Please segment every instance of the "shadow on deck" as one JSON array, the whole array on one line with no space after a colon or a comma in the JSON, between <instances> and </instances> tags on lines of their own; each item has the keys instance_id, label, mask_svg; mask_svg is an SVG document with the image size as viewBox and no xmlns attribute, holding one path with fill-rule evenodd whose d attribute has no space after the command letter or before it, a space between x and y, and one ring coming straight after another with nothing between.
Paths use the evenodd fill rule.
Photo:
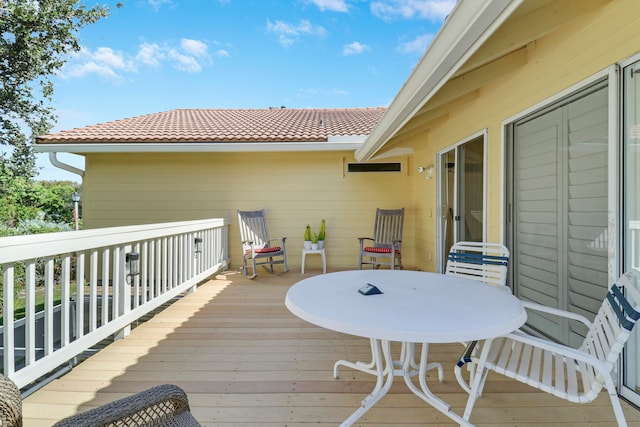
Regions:
<instances>
[{"instance_id":1,"label":"shadow on deck","mask_svg":"<svg viewBox=\"0 0 640 427\"><path fill-rule=\"evenodd\" d=\"M375 385L371 376L345 368L341 368L341 379L332 378L333 363L339 359L368 360L370 356L369 340L325 330L300 320L289 312L284 305L285 294L291 285L312 274L302 275L294 271L281 275L273 275L263 272L254 280L247 280L237 271L227 271L199 286L197 292L180 299L145 323L134 329L129 337L111 344L76 367L69 373L26 398L23 404L24 425L30 427L49 426L59 419L103 404L161 383L175 383L188 393L193 414L203 426L337 426L353 412ZM589 405L571 404L495 374L490 374L482 397L476 404L470 421L479 426L538 426L542 424L557 426L615 426L615 417L605 394ZM411 393L402 381L396 381L388 394L355 425L368 426L442 426L455 424ZM430 346L430 359L444 364L446 380L441 384L429 376L428 382L435 393L452 405L454 411L462 414L467 396L458 386L453 375L453 366L463 348L460 344ZM628 425L640 427L640 412L623 402Z\"/></svg>"}]
</instances>

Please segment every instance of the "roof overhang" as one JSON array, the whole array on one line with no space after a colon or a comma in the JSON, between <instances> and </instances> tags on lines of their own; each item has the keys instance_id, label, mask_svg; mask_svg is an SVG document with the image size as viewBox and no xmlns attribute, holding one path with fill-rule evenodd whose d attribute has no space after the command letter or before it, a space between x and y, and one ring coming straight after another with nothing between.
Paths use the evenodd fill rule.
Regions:
<instances>
[{"instance_id":1,"label":"roof overhang","mask_svg":"<svg viewBox=\"0 0 640 427\"><path fill-rule=\"evenodd\" d=\"M440 90L463 65L525 0L501 0L467 1L459 0L443 26L413 71L363 145L355 153L356 160L361 161L369 160L402 129L405 124Z\"/></svg>"},{"instance_id":2,"label":"roof overhang","mask_svg":"<svg viewBox=\"0 0 640 427\"><path fill-rule=\"evenodd\" d=\"M304 141L270 142L205 142L183 143L71 143L51 143L34 145L34 151L41 152L72 153L76 154L97 153L161 153L224 152L285 152L354 151L361 147L366 139L367 135L350 135L348 136L330 136L327 141L314 142Z\"/></svg>"}]
</instances>

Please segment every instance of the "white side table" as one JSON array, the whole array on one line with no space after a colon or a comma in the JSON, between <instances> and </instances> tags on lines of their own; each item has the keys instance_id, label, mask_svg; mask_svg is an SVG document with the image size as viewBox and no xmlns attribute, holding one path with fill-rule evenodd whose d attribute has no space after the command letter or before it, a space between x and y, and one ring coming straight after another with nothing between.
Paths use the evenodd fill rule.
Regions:
<instances>
[{"instance_id":1,"label":"white side table","mask_svg":"<svg viewBox=\"0 0 640 427\"><path fill-rule=\"evenodd\" d=\"M306 255L309 254L320 254L322 258L323 273L326 273L326 262L325 249L319 249L315 250L309 249L304 249L303 247L302 253L301 274L304 274L305 270L305 265Z\"/></svg>"}]
</instances>

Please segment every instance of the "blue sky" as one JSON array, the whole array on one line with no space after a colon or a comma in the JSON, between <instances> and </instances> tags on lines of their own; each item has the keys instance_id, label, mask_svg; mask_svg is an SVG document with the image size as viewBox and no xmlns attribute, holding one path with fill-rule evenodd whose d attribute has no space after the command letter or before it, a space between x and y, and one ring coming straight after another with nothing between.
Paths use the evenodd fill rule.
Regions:
<instances>
[{"instance_id":1,"label":"blue sky","mask_svg":"<svg viewBox=\"0 0 640 427\"><path fill-rule=\"evenodd\" d=\"M123 0L124 7L117 9L114 1L107 2L111 9L110 16L82 30L79 35L82 51L72 57L54 79L55 89L53 105L59 118L53 132L178 108L216 108L229 109L281 107L294 108L343 108L388 106L411 72L455 4L455 0L160 0ZM40 155L38 164L43 167L39 179L64 179L79 182L79 177L51 166L46 155ZM83 168L82 158L60 155L61 160Z\"/></svg>"}]
</instances>

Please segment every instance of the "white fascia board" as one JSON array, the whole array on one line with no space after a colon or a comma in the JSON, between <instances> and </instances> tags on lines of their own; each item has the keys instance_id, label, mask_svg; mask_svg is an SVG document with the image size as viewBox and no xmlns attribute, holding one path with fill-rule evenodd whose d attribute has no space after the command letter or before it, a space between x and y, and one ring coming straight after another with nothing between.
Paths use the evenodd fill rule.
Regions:
<instances>
[{"instance_id":1,"label":"white fascia board","mask_svg":"<svg viewBox=\"0 0 640 427\"><path fill-rule=\"evenodd\" d=\"M250 143L246 142L238 143L138 143L107 143L85 144L34 144L34 152L59 152L79 154L92 153L166 153L216 152L308 152L331 151L354 151L361 147L365 138L361 136L358 140L348 141L337 141L321 142L270 142Z\"/></svg>"},{"instance_id":2,"label":"white fascia board","mask_svg":"<svg viewBox=\"0 0 640 427\"><path fill-rule=\"evenodd\" d=\"M398 132L437 92L455 73L525 0L459 0L435 38L362 147L356 151L355 156L358 161L368 160Z\"/></svg>"}]
</instances>

